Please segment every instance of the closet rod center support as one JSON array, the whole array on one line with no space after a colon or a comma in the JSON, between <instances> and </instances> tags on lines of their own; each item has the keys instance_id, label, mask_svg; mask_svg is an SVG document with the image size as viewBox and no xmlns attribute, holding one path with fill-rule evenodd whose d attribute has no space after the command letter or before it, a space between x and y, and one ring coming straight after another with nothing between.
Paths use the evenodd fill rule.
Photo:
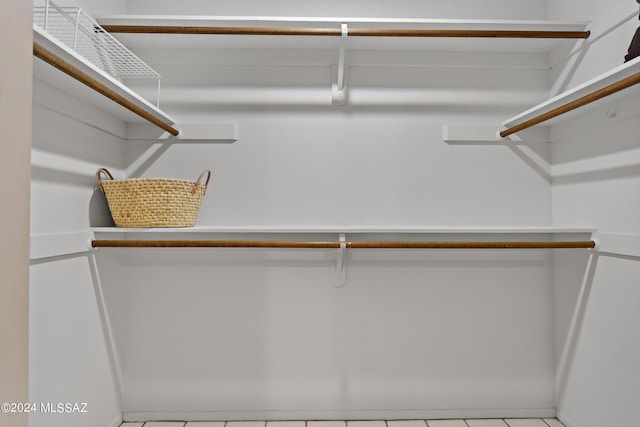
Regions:
<instances>
[{"instance_id":1,"label":"closet rod center support","mask_svg":"<svg viewBox=\"0 0 640 427\"><path fill-rule=\"evenodd\" d=\"M348 25L344 23L341 26L341 46L339 52L339 57L337 73L337 82L332 84L332 104L335 105L341 106L346 104L345 77L345 48L344 43L349 34Z\"/></svg>"},{"instance_id":2,"label":"closet rod center support","mask_svg":"<svg viewBox=\"0 0 640 427\"><path fill-rule=\"evenodd\" d=\"M346 282L346 251L347 247L346 236L343 232L339 236L339 246L337 254L336 266L335 270L331 269L331 275L330 279L333 286L337 288L341 288L345 286Z\"/></svg>"}]
</instances>

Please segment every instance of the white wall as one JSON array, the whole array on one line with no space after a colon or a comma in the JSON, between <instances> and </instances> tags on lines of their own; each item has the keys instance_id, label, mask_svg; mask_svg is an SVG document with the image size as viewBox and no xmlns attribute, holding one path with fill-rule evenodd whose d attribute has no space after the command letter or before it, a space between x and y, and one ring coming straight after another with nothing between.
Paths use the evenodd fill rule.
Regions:
<instances>
[{"instance_id":1,"label":"white wall","mask_svg":"<svg viewBox=\"0 0 640 427\"><path fill-rule=\"evenodd\" d=\"M57 0L53 2L58 6L63 7L79 7L83 9L83 11L93 17L100 15L113 14L122 14L126 12L126 0L112 0L108 1L84 0ZM44 7L46 3L46 0L33 0L33 5L36 7Z\"/></svg>"},{"instance_id":2,"label":"white wall","mask_svg":"<svg viewBox=\"0 0 640 427\"><path fill-rule=\"evenodd\" d=\"M348 51L353 65L348 67L348 106L331 106L331 66L314 62L325 60L321 50L315 61L303 50L275 51L267 66L243 62L255 51L233 55L226 50L192 49L188 51L142 48L136 51L163 75L162 105L180 123L239 123L240 139L232 144L174 144L154 154L153 161L132 171L138 176L175 176L193 179L205 168L213 169L213 185L202 206L199 225L418 225L422 224L475 225L546 225L550 223L548 144L509 146L503 144L449 145L442 142L442 127L446 124L498 124L512 112L542 100L547 93L546 69L540 69L541 55L496 54L485 56L467 52L451 54L421 54L408 51ZM139 164L150 144L137 141L130 144L128 164ZM219 64L218 53L229 59L229 64ZM301 58L307 61L301 65L288 65ZM389 66L369 65L375 57L374 64L393 63Z\"/></svg>"},{"instance_id":3,"label":"white wall","mask_svg":"<svg viewBox=\"0 0 640 427\"><path fill-rule=\"evenodd\" d=\"M348 284L343 290L330 287L331 254L324 252L195 250L101 251L97 258L83 256L33 263L33 347L54 354L51 359L32 354L34 397L45 399L58 378L69 387L55 396L73 398L87 387L87 378L104 385L91 399L102 402L91 416L97 425L111 424L123 410L127 419L168 418L188 419L553 416L556 408L568 427L631 426L638 364L631 356L639 350L626 328L639 320L632 304L636 299L637 258L602 256L592 259L580 253L496 253L458 252L350 254ZM104 164L121 174L194 178L205 168L213 168L215 178L202 206L199 225L579 225L638 237L638 191L637 104L633 97L620 98L552 128L552 145L446 145L440 138L443 124L495 124L564 88L571 87L621 63L637 21L629 22L569 61L561 61L563 51L550 54L552 68L549 82L546 56L515 53L481 54L470 52L348 51L348 106L336 107L329 104L335 51L295 52L215 49L138 47L137 52L163 74L162 107L183 123L239 123L240 139L232 144L173 144L162 146L142 140L121 145L123 130L104 123L112 119L67 99L59 103L48 87L39 87L34 110L38 120L34 162L32 234L76 232L105 222L106 210L94 196L92 172ZM262 2L151 2L130 0L128 13L362 16L362 4ZM547 2L472 2L368 4L369 16L543 19L547 14ZM591 20L594 31L602 31L635 8L621 1L610 5L555 1L549 4L550 19ZM57 363L68 367L81 356L91 361L72 382L49 371ZM79 321L92 342L65 335L58 342L46 341L55 331ZM615 106L616 117L608 120L603 112ZM82 418L67 418L65 424L87 422Z\"/></svg>"},{"instance_id":4,"label":"white wall","mask_svg":"<svg viewBox=\"0 0 640 427\"><path fill-rule=\"evenodd\" d=\"M467 0L459 0L447 2L432 0L427 1L407 0L392 3L361 0L345 2L334 0L319 2L301 2L293 0L283 0L268 3L252 0L210 2L205 0L191 0L178 3L143 0L128 0L126 13L135 14L211 15L218 16L232 15L257 16L279 16L368 17L427 18L510 19L545 19L547 1L523 1L486 0L481 3Z\"/></svg>"},{"instance_id":5,"label":"white wall","mask_svg":"<svg viewBox=\"0 0 640 427\"><path fill-rule=\"evenodd\" d=\"M576 42L574 46L556 50L550 54L552 96L589 80L623 63L626 54L633 35L638 26L638 4L632 1L621 0L610 2L601 2L593 1L588 4L577 1L560 0L550 3L550 19L571 20L581 20L589 22L588 29L592 32L589 40ZM576 51L575 55L569 55L571 50ZM633 14L633 19L624 20Z\"/></svg>"},{"instance_id":6,"label":"white wall","mask_svg":"<svg viewBox=\"0 0 640 427\"><path fill-rule=\"evenodd\" d=\"M385 109L379 112L294 112L270 113L268 117L250 112L240 117L241 139L233 145L173 145L141 174L145 176L171 176L195 179L204 168L213 169L213 181L201 208L199 224L203 226L348 225L546 225L549 221L549 184L543 172L530 167L528 152L504 146L450 146L441 142L442 124L460 118L453 116L445 118L423 117L428 113L404 110L400 112Z\"/></svg>"},{"instance_id":7,"label":"white wall","mask_svg":"<svg viewBox=\"0 0 640 427\"><path fill-rule=\"evenodd\" d=\"M30 308L30 358L29 400L33 402L86 404L86 413L46 413L39 411L30 417L30 427L87 426L111 427L119 425L122 418L117 377L108 327L108 316L101 298L99 276L92 257L86 254L86 246L71 254L34 259L31 263ZM37 253L52 239L61 247L80 233L88 241L88 226L110 225L103 196L96 192L95 173L100 166L110 167L116 175L121 176L124 151L121 136L124 126L88 104L38 79L34 79L33 117L34 121L32 158L31 217L32 253ZM51 68L50 72L59 73Z\"/></svg>"},{"instance_id":8,"label":"white wall","mask_svg":"<svg viewBox=\"0 0 640 427\"><path fill-rule=\"evenodd\" d=\"M0 115L4 129L0 162L0 231L2 243L0 251L0 365L0 402L27 402L27 392L28 370L27 360L28 352L28 274L29 186L29 152L31 141L31 118L30 109L31 87L31 4L18 0L13 0L0 3L0 49L3 59L0 63ZM24 427L28 424L26 414L4 413L0 414L0 426Z\"/></svg>"},{"instance_id":9,"label":"white wall","mask_svg":"<svg viewBox=\"0 0 640 427\"><path fill-rule=\"evenodd\" d=\"M357 255L349 263L349 279L345 290L331 288L329 278L331 251L307 255L276 252L175 251L127 253L124 283L115 286L114 301L126 301L121 328L116 330L123 367L125 412L128 419L171 418L201 419L250 418L383 418L553 415L551 259L531 252L510 256L503 254L425 254L410 262L411 254ZM467 118L450 114L446 119L410 109L371 112L357 108L334 112L328 107L306 111L269 109L269 113L237 113L242 138L230 145L174 144L164 152L142 174L146 176L179 176L194 179L203 168L213 168L214 178L202 207L199 222L201 226L348 225L428 225L547 224L549 210L549 183L512 149L501 146L448 146L440 141L442 123ZM225 123L227 116L221 113L215 117Z\"/></svg>"},{"instance_id":10,"label":"white wall","mask_svg":"<svg viewBox=\"0 0 640 427\"><path fill-rule=\"evenodd\" d=\"M118 426L122 420L118 386L108 341L99 293L100 289L92 276L92 258L85 255L33 263L31 270L31 287L30 380L30 401L37 402L38 411L30 416L30 426L82 426L91 425L109 427ZM47 413L41 409L40 402L57 404L62 403L78 404L78 411L56 412Z\"/></svg>"},{"instance_id":11,"label":"white wall","mask_svg":"<svg viewBox=\"0 0 640 427\"><path fill-rule=\"evenodd\" d=\"M550 254L528 251L512 253L379 251L375 253L353 251L348 260L348 279L345 288L333 288L329 279L333 252L321 251L197 250L131 250L121 254L125 281L104 283L108 304L119 304L120 314L114 330L122 363L125 419L351 419L525 416L553 416L553 340Z\"/></svg>"},{"instance_id":12,"label":"white wall","mask_svg":"<svg viewBox=\"0 0 640 427\"><path fill-rule=\"evenodd\" d=\"M329 279L331 252L195 250L133 251L104 251L109 261L122 263L122 278L103 278L107 306L119 309L113 326L123 379L123 407L126 419L331 418L387 418L483 416L554 416L554 391L552 265L550 254L531 252L351 253L346 288L332 288ZM181 123L239 123L240 137L234 144L176 143L161 147L145 140L128 143L126 169L133 176L167 176L194 179L205 167L213 169L214 179L201 208L199 226L356 225L550 225L549 145L444 144L441 131L444 124L496 124L548 96L547 59L541 54L499 53L348 50L348 106L331 106L332 63L337 62L337 50L233 50L176 46L170 43L154 49L154 42L136 46L135 51L163 75L162 107ZM432 14L423 3L389 9L383 4L366 8L373 16L544 18L547 2L499 2L482 8L474 2L453 5L440 2ZM218 3L215 10L203 3L152 3L129 2L129 13L163 13L363 15L353 4L317 10L310 6L254 3L250 13L241 2Z\"/></svg>"},{"instance_id":13,"label":"white wall","mask_svg":"<svg viewBox=\"0 0 640 427\"><path fill-rule=\"evenodd\" d=\"M555 286L558 371L557 402L559 418L571 427L592 427L606 425L629 427L637 425L637 414L633 402L637 401L640 364L631 355L638 352L638 344L630 327L640 321L637 310L627 302L640 299L637 283L639 263L638 256L603 255L590 259L582 256L559 254L555 257ZM638 243L640 204L635 196L640 189L640 149L637 143L639 130L637 89L630 89L620 96L601 102L594 107L552 128L553 218L555 224L575 223L592 225L602 234L615 242L621 239L629 241L630 255L637 254ZM595 43L574 65L575 71L570 84L578 83L621 64L638 22L634 19ZM638 8L636 2L597 3L588 8L581 2L559 1L553 3L551 18L564 19L577 14L592 19L594 28L603 29ZM615 118L606 117L606 111L615 111Z\"/></svg>"}]
</instances>

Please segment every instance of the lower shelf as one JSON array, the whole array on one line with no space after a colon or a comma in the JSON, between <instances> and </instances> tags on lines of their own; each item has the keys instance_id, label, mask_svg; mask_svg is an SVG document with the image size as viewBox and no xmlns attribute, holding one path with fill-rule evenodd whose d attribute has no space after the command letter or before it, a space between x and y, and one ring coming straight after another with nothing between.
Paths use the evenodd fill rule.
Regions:
<instances>
[{"instance_id":1,"label":"lower shelf","mask_svg":"<svg viewBox=\"0 0 640 427\"><path fill-rule=\"evenodd\" d=\"M37 235L31 236L30 259L34 260L81 253L97 247L200 247L237 248L241 247L268 248L361 249L556 249L565 248L588 249L597 248L597 240L601 235L603 246L598 249L603 252L634 256L640 256L640 236L629 234L594 234L595 230L591 228L547 227L466 227L370 226L304 226L270 227L247 226L243 227L215 227L132 229L109 227L97 227L84 231Z\"/></svg>"},{"instance_id":2,"label":"lower shelf","mask_svg":"<svg viewBox=\"0 0 640 427\"><path fill-rule=\"evenodd\" d=\"M597 245L594 240L574 241L454 241L450 242L438 241L342 241L336 242L255 240L92 240L92 247L97 248L105 247L118 248L140 248L144 247L165 248L285 248L308 249L594 249Z\"/></svg>"}]
</instances>

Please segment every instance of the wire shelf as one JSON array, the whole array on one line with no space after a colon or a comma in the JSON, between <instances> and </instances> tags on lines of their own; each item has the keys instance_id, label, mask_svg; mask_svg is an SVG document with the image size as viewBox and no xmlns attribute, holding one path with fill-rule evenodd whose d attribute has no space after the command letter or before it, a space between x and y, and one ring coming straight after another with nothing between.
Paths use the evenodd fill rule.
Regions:
<instances>
[{"instance_id":1,"label":"wire shelf","mask_svg":"<svg viewBox=\"0 0 640 427\"><path fill-rule=\"evenodd\" d=\"M161 76L107 32L91 17L78 7L61 7L48 0L44 6L34 6L33 23L41 28L86 59L113 77L119 80L126 78L151 78L160 80Z\"/></svg>"}]
</instances>

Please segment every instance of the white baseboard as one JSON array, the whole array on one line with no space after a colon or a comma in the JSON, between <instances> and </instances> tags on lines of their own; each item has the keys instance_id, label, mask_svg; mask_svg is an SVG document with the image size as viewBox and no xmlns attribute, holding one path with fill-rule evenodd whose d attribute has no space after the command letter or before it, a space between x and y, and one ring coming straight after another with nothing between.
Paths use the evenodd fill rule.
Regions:
<instances>
[{"instance_id":1,"label":"white baseboard","mask_svg":"<svg viewBox=\"0 0 640 427\"><path fill-rule=\"evenodd\" d=\"M178 411L164 412L160 411L124 412L123 417L124 421L136 422L153 420L158 421L240 421L285 420L391 420L414 419L430 419L517 418L556 418L556 408L517 408L497 409L457 409L393 410L367 410L293 411L289 410L241 411Z\"/></svg>"},{"instance_id":2,"label":"white baseboard","mask_svg":"<svg viewBox=\"0 0 640 427\"><path fill-rule=\"evenodd\" d=\"M579 425L572 420L563 413L563 412L559 410L558 409L556 418L566 427L579 427Z\"/></svg>"},{"instance_id":3,"label":"white baseboard","mask_svg":"<svg viewBox=\"0 0 640 427\"><path fill-rule=\"evenodd\" d=\"M120 414L110 423L109 423L107 427L118 427L122 424L123 420L123 416L124 415Z\"/></svg>"}]
</instances>

